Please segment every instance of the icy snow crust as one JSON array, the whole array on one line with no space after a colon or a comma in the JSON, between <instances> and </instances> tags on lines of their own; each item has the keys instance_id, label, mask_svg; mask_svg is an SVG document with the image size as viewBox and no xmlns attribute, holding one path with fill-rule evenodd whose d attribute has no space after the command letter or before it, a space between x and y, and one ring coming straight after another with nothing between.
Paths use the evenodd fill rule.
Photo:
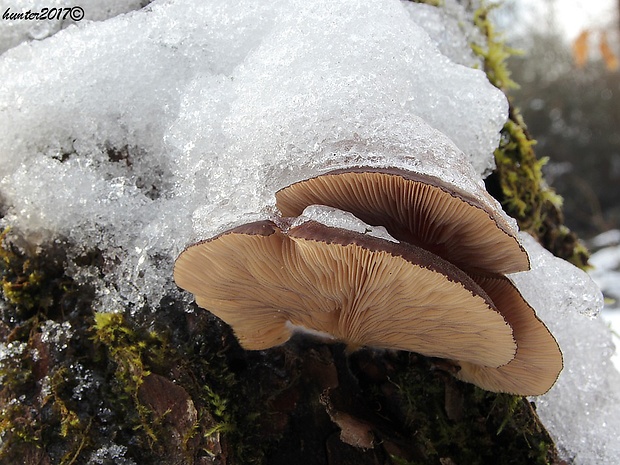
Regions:
<instances>
[{"instance_id":1,"label":"icy snow crust","mask_svg":"<svg viewBox=\"0 0 620 465\"><path fill-rule=\"evenodd\" d=\"M446 0L444 10L405 6L396 0L238 1L169 0L152 3L142 10L116 16L123 8L132 9L136 2L117 2L105 22L82 21L39 41L26 41L27 35L0 35L0 45L10 49L0 56L0 195L7 214L2 222L29 236L29 240L67 239L69 274L96 287L99 311L156 309L163 296L190 299L175 288L172 279L172 262L187 244L249 221L276 217L274 191L291 183L345 166L398 167L435 176L471 193L492 208L500 208L484 191L481 175L493 166L492 153L506 118L507 103L482 72L469 67L475 60L468 45L475 35L469 15L454 0ZM549 394L541 409L546 418L568 427L583 419L579 439L559 429L555 430L568 452L578 450L580 463L613 464L602 456L606 436L592 426L599 408L607 408L607 423L620 416L618 408L603 402L610 392L601 390L606 383L587 380L606 379L607 368L589 363L608 336L601 327L593 326L575 351L565 347L567 370L578 378L572 383L593 399L588 412L574 410L580 406ZM534 305L564 345L562 336L589 327L585 313L599 305L596 291L584 285L585 277L567 272L569 265L548 259L542 266L545 288L540 294L551 298ZM72 260L93 249L101 250L106 272L76 265ZM328 211L305 212L351 228L362 227L349 217L334 220ZM532 245L529 251L535 264L545 254ZM552 327L560 308L562 320L576 325ZM442 31L448 31L456 38L445 42ZM571 289L583 289L579 297L567 292ZM601 450L586 449L591 443Z\"/></svg>"},{"instance_id":2,"label":"icy snow crust","mask_svg":"<svg viewBox=\"0 0 620 465\"><path fill-rule=\"evenodd\" d=\"M469 13L464 10L457 0L446 0L441 9L425 3L417 3L409 1L403 2L403 6L410 13L412 20L425 30L442 53L456 63L476 68L483 69L483 60L474 54L469 44L474 43L483 46L485 42L479 30L472 25L472 20Z\"/></svg>"},{"instance_id":3,"label":"icy snow crust","mask_svg":"<svg viewBox=\"0 0 620 465\"><path fill-rule=\"evenodd\" d=\"M332 207L320 205L311 205L306 207L300 216L294 220L290 226L292 228L311 220L322 224L329 227L344 229L382 239L391 242L398 243L399 241L392 237L383 226L372 226L365 223L349 212L343 211Z\"/></svg>"},{"instance_id":4,"label":"icy snow crust","mask_svg":"<svg viewBox=\"0 0 620 465\"><path fill-rule=\"evenodd\" d=\"M620 427L620 373L616 371L610 359L614 352L609 330L598 314L603 305L603 298L599 289L585 273L566 262L551 255L526 234L522 234L521 239L532 260L532 268L530 272L517 273L510 276L528 302L536 309L537 313L557 339L564 356L564 368L555 386L545 395L535 399L538 413L566 458L574 458L576 464L609 465L617 464L620 456L620 442L617 435Z\"/></svg>"}]
</instances>

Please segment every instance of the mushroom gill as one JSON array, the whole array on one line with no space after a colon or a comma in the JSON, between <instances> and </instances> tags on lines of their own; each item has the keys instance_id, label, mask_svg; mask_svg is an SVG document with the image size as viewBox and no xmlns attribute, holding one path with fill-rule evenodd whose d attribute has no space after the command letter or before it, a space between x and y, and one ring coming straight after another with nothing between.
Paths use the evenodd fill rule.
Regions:
<instances>
[{"instance_id":1,"label":"mushroom gill","mask_svg":"<svg viewBox=\"0 0 620 465\"><path fill-rule=\"evenodd\" d=\"M284 232L271 222L263 221L234 229L187 248L175 262L174 277L179 286L195 294L197 303L222 319L232 327L240 342L247 349L263 349L278 345L289 339L294 328L303 328L328 335L355 348L363 346L412 351L428 356L459 360L479 366L498 367L514 359L516 347L511 329L484 290L462 271L447 261L414 245L391 242L351 231L329 227L313 221L307 221Z\"/></svg>"},{"instance_id":2,"label":"mushroom gill","mask_svg":"<svg viewBox=\"0 0 620 465\"><path fill-rule=\"evenodd\" d=\"M511 281L504 277L479 277L473 276L474 280L486 291L513 329L517 347L515 358L506 365L494 368L481 366L463 361L459 362L460 369L456 374L457 378L470 382L484 389L497 392L505 392L521 395L541 395L548 391L555 383L563 367L562 354L556 341L545 325L536 315L534 310L524 299Z\"/></svg>"},{"instance_id":3,"label":"mushroom gill","mask_svg":"<svg viewBox=\"0 0 620 465\"><path fill-rule=\"evenodd\" d=\"M318 204L334 207L351 213L364 222L376 226L384 226L391 235L398 240L419 246L439 256L466 271L481 274L505 274L529 269L529 258L517 239L515 231L502 215L470 194L433 177L397 169L365 168L352 168L331 172L293 184L276 192L277 205L284 216L299 216L308 205ZM489 195L481 189L481 196Z\"/></svg>"}]
</instances>

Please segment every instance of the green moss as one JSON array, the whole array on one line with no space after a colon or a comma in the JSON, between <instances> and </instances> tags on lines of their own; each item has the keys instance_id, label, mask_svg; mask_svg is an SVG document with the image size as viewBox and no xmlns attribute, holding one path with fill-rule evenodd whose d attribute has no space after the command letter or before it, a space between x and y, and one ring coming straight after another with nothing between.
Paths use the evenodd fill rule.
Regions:
<instances>
[{"instance_id":1,"label":"green moss","mask_svg":"<svg viewBox=\"0 0 620 465\"><path fill-rule=\"evenodd\" d=\"M117 364L115 373L125 396L136 397L138 389L147 375L151 374L144 364L152 361L161 362L165 359L165 342L154 332L137 331L129 327L122 314L114 313L95 313L94 318L95 319L93 341L106 347L110 358Z\"/></svg>"},{"instance_id":2,"label":"green moss","mask_svg":"<svg viewBox=\"0 0 620 465\"><path fill-rule=\"evenodd\" d=\"M518 221L521 228L536 235L543 227L545 210L551 207L556 210L561 209L562 199L545 186L542 169L547 159L538 160L533 149L535 142L526 135L524 124L519 114L513 111L510 119L506 124L503 130L501 143L495 154L497 167L505 205L508 210Z\"/></svg>"},{"instance_id":3,"label":"green moss","mask_svg":"<svg viewBox=\"0 0 620 465\"><path fill-rule=\"evenodd\" d=\"M73 465L79 459L80 455L89 442L90 435L93 419L91 418L86 422L81 419L78 413L71 404L67 391L71 386L71 381L72 375L67 367L63 366L54 372L50 379L50 392L42 402L42 407L49 403L55 415L54 416L58 425L54 436L58 436L66 442L59 463L62 465Z\"/></svg>"},{"instance_id":4,"label":"green moss","mask_svg":"<svg viewBox=\"0 0 620 465\"><path fill-rule=\"evenodd\" d=\"M74 463L80 448L81 432L84 428L78 415L69 404L66 389L67 368L62 364L52 365L49 360L49 354L41 340L42 327L48 319L62 313L61 307L62 297L73 291L72 282L61 273L62 253L51 249L44 253L28 255L21 249L15 246L14 242L25 244L18 236L10 237L6 229L0 236L0 258L2 277L2 293L6 303L3 309L0 330L4 336L2 341L8 349L0 364L0 375L2 382L0 393L0 435L2 439L0 459L10 462L18 457L29 456L43 460L47 455L44 451L48 443L63 444L64 453L58 453L57 462L64 465ZM45 383L49 386L49 393L45 396L41 391Z\"/></svg>"},{"instance_id":5,"label":"green moss","mask_svg":"<svg viewBox=\"0 0 620 465\"><path fill-rule=\"evenodd\" d=\"M41 284L44 280L41 272L35 268L34 264L29 260L18 254L12 246L6 242L7 235L9 231L9 227L0 234L0 260L2 279L2 292L6 300L15 307L28 311L39 305L40 299Z\"/></svg>"},{"instance_id":6,"label":"green moss","mask_svg":"<svg viewBox=\"0 0 620 465\"><path fill-rule=\"evenodd\" d=\"M108 400L114 399L111 405L112 410L123 412L124 428L130 427L135 435L133 440L139 447L134 453L144 459L166 456L172 458L184 455L187 463L192 463L198 444L206 455L215 456L223 453L222 448L226 448L225 455L235 459L237 463L261 463L264 453L257 438L260 434L256 420L259 414L247 406L263 404L254 401L259 394L255 385L251 387L240 384L228 367L232 362L229 347L216 344L221 335L207 341L186 342L173 346L161 332L147 331L129 321L122 314L96 313L92 336L95 344L102 347L113 371ZM175 382L186 391L197 412L194 423L181 431L181 450L174 452L179 444L172 444L168 439L171 435L170 429L178 426L169 422L167 418L169 411L159 414L143 402L140 389L150 374L164 375L175 371Z\"/></svg>"},{"instance_id":7,"label":"green moss","mask_svg":"<svg viewBox=\"0 0 620 465\"><path fill-rule=\"evenodd\" d=\"M23 446L31 444L35 447L40 447L41 443L42 430L40 423L34 420L28 406L22 403L16 401L3 406L0 410L0 436L2 439L2 445L0 448L0 460L6 460L10 461L11 458L19 455L19 451L23 450Z\"/></svg>"},{"instance_id":8,"label":"green moss","mask_svg":"<svg viewBox=\"0 0 620 465\"><path fill-rule=\"evenodd\" d=\"M163 437L161 433L162 417L157 417L152 410L140 400L139 391L146 377L150 375L152 367L162 367L165 363L166 359L172 355L168 349L165 339L155 332L131 327L122 314L112 313L94 313L93 339L95 344L104 347L109 361L113 364L113 382L111 387L114 397L110 399L115 410L125 412L125 426L130 426L136 433L138 437L143 437L143 445L152 449L156 448L159 437Z\"/></svg>"},{"instance_id":9,"label":"green moss","mask_svg":"<svg viewBox=\"0 0 620 465\"><path fill-rule=\"evenodd\" d=\"M469 465L498 464L514 464L547 465L555 462L554 444L542 426L530 402L523 397L488 392L471 385L456 381L443 372L432 371L432 363L420 357L409 357L406 361L401 354L399 362L404 364L390 377L402 402L404 422L412 440L416 442L422 456L411 462L393 462L424 464L438 463L441 458L452 458L455 463L465 463Z\"/></svg>"},{"instance_id":10,"label":"green moss","mask_svg":"<svg viewBox=\"0 0 620 465\"><path fill-rule=\"evenodd\" d=\"M193 463L203 457L223 455L239 458L239 462L258 463L263 454L258 438L257 412L246 411L247 400L259 394L254 387L239 385L229 367L231 354L216 326L203 332L211 337L193 342L184 329L186 310L181 304L173 306L176 312L149 323L133 321L122 314L92 312L92 289L75 285L64 273L63 241L33 247L17 235L5 231L0 237L0 270L3 284L1 290L6 303L1 309L0 336L6 349L0 364L0 462L21 463L24 456L65 465L84 462L91 453L111 443L127 446L127 457L146 464L166 460ZM183 410L174 406L175 398L162 400L172 404L169 409L155 411L153 405L160 401L160 389L175 388L181 402L193 405L196 414L183 417ZM48 328L69 323L70 335L57 342ZM144 388L146 379L156 375L156 383ZM75 389L86 389L80 397L76 397ZM96 380L97 384L83 385Z\"/></svg>"},{"instance_id":11,"label":"green moss","mask_svg":"<svg viewBox=\"0 0 620 465\"><path fill-rule=\"evenodd\" d=\"M547 159L538 159L533 149L535 142L528 134L525 124L517 110L511 107L509 120L504 126L499 147L495 150L496 171L490 178L491 182L495 181L500 187L500 191L494 193L509 214L516 219L521 230L527 231L540 241L542 245L556 255L584 269L588 266L589 252L573 233L563 224L562 198L546 185L542 169Z\"/></svg>"},{"instance_id":12,"label":"green moss","mask_svg":"<svg viewBox=\"0 0 620 465\"><path fill-rule=\"evenodd\" d=\"M443 0L410 0L415 3L420 3L427 4L432 6L439 7L443 6L444 2Z\"/></svg>"},{"instance_id":13,"label":"green moss","mask_svg":"<svg viewBox=\"0 0 620 465\"><path fill-rule=\"evenodd\" d=\"M527 231L540 241L543 246L557 256L565 259L581 268L587 268L589 253L574 234L565 226L561 208L563 199L547 186L542 169L548 159L537 157L534 150L535 140L528 134L526 126L518 110L511 105L509 119L502 130L500 144L494 153L497 169L487 182L490 191L502 204L507 213L516 219L521 230ZM489 13L498 4L488 4L481 7L474 13L474 23L487 39L486 48L472 43L472 50L484 60L484 69L491 83L500 89L505 93L518 85L511 79L506 60L517 52L506 45L488 17Z\"/></svg>"},{"instance_id":14,"label":"green moss","mask_svg":"<svg viewBox=\"0 0 620 465\"><path fill-rule=\"evenodd\" d=\"M472 43L471 46L474 53L483 59L484 67L489 80L492 84L505 92L519 86L511 78L510 72L507 66L507 60L510 56L521 53L518 50L508 47L500 34L497 33L493 24L489 17L489 13L500 5L499 3L484 4L474 12L474 24L482 33L486 39L486 45L482 46L478 44Z\"/></svg>"}]
</instances>

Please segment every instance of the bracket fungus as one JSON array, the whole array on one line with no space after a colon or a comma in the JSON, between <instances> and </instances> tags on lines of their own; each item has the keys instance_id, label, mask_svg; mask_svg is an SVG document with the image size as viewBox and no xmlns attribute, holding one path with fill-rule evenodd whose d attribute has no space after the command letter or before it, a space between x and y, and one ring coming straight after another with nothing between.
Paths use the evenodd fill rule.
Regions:
<instances>
[{"instance_id":1,"label":"bracket fungus","mask_svg":"<svg viewBox=\"0 0 620 465\"><path fill-rule=\"evenodd\" d=\"M557 342L545 325L536 315L535 311L523 298L514 284L507 277L479 277L473 276L474 280L483 288L497 306L512 328L517 345L517 351L514 359L504 366L495 368L482 366L463 361L459 363L460 369L456 375L459 379L470 382L490 391L497 391L528 395L541 395L548 391L555 383L563 367L563 357Z\"/></svg>"},{"instance_id":2,"label":"bracket fungus","mask_svg":"<svg viewBox=\"0 0 620 465\"><path fill-rule=\"evenodd\" d=\"M367 224L384 226L391 235L398 240L417 245L430 251L453 263L466 271L502 274L529 270L529 259L502 213L491 208L493 201L483 202L467 192L450 185L434 177L392 168L350 168L329 172L291 185L276 192L277 205L285 216L298 216L307 206L315 204L325 205L350 212ZM489 197L485 190L480 189L481 198Z\"/></svg>"},{"instance_id":3,"label":"bracket fungus","mask_svg":"<svg viewBox=\"0 0 620 465\"><path fill-rule=\"evenodd\" d=\"M197 305L208 309L232 326L241 344L248 349L264 349L286 342L296 329L323 334L356 348L362 346L413 351L429 356L465 360L473 364L494 367L504 365L514 358L516 347L510 327L484 291L470 278L455 266L424 250L408 244L395 243L355 232L328 227L310 220L285 232L272 223L265 221L242 226L186 249L176 261L174 273L177 284L195 294Z\"/></svg>"},{"instance_id":4,"label":"bracket fungus","mask_svg":"<svg viewBox=\"0 0 620 465\"><path fill-rule=\"evenodd\" d=\"M455 377L491 391L540 396L552 387L564 365L558 343L505 274L528 270L531 263L512 226L483 189L474 194L457 188L437 178L403 170L375 168L352 168L329 172L291 185L276 192L276 203L285 218L248 223L186 248L175 263L174 276L178 285L194 294L197 302L230 325L244 348L252 350L266 349L286 342L296 330L347 343L352 350L361 347L404 350L449 360L455 367ZM319 208L328 218L334 211L349 217L326 222L308 217L308 211ZM359 231L373 231L374 225L379 236Z\"/></svg>"}]
</instances>

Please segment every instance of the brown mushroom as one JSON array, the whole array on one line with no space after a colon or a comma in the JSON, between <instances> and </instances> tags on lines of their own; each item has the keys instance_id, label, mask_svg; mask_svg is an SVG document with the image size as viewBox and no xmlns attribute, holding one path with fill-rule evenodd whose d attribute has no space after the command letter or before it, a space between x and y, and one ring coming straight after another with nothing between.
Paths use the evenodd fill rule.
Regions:
<instances>
[{"instance_id":1,"label":"brown mushroom","mask_svg":"<svg viewBox=\"0 0 620 465\"><path fill-rule=\"evenodd\" d=\"M538 319L534 311L524 299L511 281L504 277L474 277L474 280L486 291L513 329L517 347L516 357L506 365L495 368L481 366L467 362L458 362L461 368L456 375L459 379L470 382L484 389L497 392L505 392L521 395L541 395L548 391L555 383L563 367L562 354L556 341L543 322Z\"/></svg>"},{"instance_id":2,"label":"brown mushroom","mask_svg":"<svg viewBox=\"0 0 620 465\"><path fill-rule=\"evenodd\" d=\"M481 274L505 274L529 269L529 258L517 239L512 227L501 214L479 200L472 194L449 185L437 178L397 169L365 168L354 168L334 171L306 180L295 183L276 192L277 205L284 216L299 216L307 206L315 204L326 205L350 212L365 223L384 226L391 235L398 240L419 246L449 261L465 271ZM481 195L489 196L481 188Z\"/></svg>"},{"instance_id":3,"label":"brown mushroom","mask_svg":"<svg viewBox=\"0 0 620 465\"><path fill-rule=\"evenodd\" d=\"M516 348L511 329L485 292L470 278L455 266L429 252L409 244L395 243L351 231L329 227L310 220L284 232L271 222L263 221L234 229L188 248L180 255L175 264L174 277L179 286L195 294L197 304L218 316L232 327L242 345L248 349L264 349L286 342L295 329L306 329L345 342L353 348L362 346L413 351L429 356L461 360L478 365L498 367L513 359Z\"/></svg>"}]
</instances>

